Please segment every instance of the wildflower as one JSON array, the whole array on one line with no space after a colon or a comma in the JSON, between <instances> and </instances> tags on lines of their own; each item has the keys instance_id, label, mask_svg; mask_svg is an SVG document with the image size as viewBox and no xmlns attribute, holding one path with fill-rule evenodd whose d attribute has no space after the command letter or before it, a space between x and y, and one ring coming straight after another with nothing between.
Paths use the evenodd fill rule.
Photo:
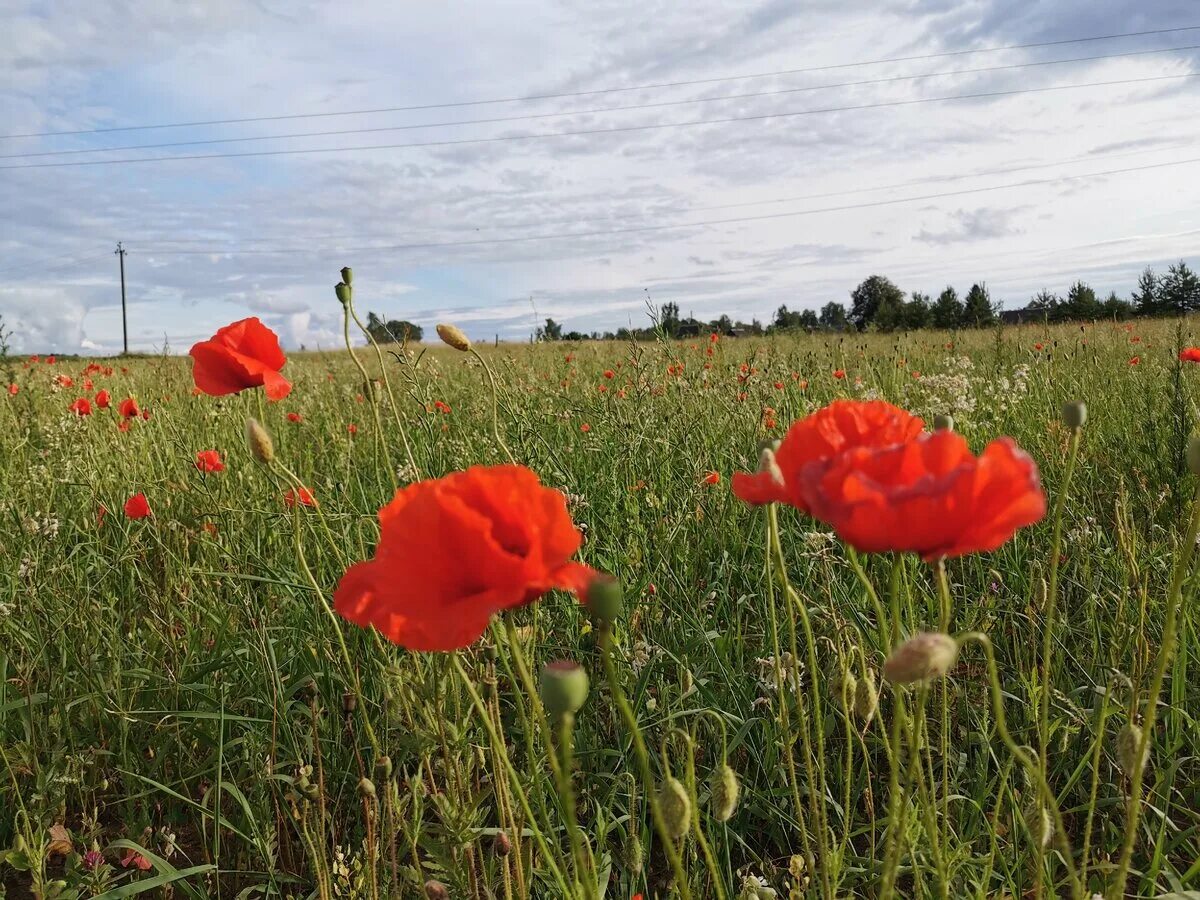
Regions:
<instances>
[{"instance_id":1,"label":"wildflower","mask_svg":"<svg viewBox=\"0 0 1200 900\"><path fill-rule=\"evenodd\" d=\"M108 391L103 389L95 395L95 403L98 408L103 409L109 409L111 402L111 396Z\"/></svg>"},{"instance_id":2,"label":"wildflower","mask_svg":"<svg viewBox=\"0 0 1200 900\"><path fill-rule=\"evenodd\" d=\"M458 327L451 324L440 323L436 325L436 331L442 341L453 348L463 352L468 352L471 348L471 342L466 336Z\"/></svg>"},{"instance_id":3,"label":"wildflower","mask_svg":"<svg viewBox=\"0 0 1200 900\"><path fill-rule=\"evenodd\" d=\"M715 332L710 334L709 339L710 344L714 344L718 343L719 339L719 334Z\"/></svg>"},{"instance_id":4,"label":"wildflower","mask_svg":"<svg viewBox=\"0 0 1200 900\"><path fill-rule=\"evenodd\" d=\"M152 865L148 859L130 848L126 853L121 860L122 867L127 868L133 866L142 871L146 871L150 869Z\"/></svg>"},{"instance_id":5,"label":"wildflower","mask_svg":"<svg viewBox=\"0 0 1200 900\"><path fill-rule=\"evenodd\" d=\"M833 372L833 377L840 380L846 378L846 373L844 369L838 369Z\"/></svg>"},{"instance_id":6,"label":"wildflower","mask_svg":"<svg viewBox=\"0 0 1200 900\"><path fill-rule=\"evenodd\" d=\"M863 552L917 552L925 561L995 550L1018 530L1042 519L1047 507L1035 463L1010 438L1000 438L989 444L978 458L971 453L963 436L945 429L893 446L861 446L803 467L800 479L801 507L832 526L843 541Z\"/></svg>"},{"instance_id":7,"label":"wildflower","mask_svg":"<svg viewBox=\"0 0 1200 900\"><path fill-rule=\"evenodd\" d=\"M92 415L92 407L90 401L86 398L78 398L70 405L69 410L80 417Z\"/></svg>"},{"instance_id":8,"label":"wildflower","mask_svg":"<svg viewBox=\"0 0 1200 900\"><path fill-rule=\"evenodd\" d=\"M374 626L390 641L415 650L451 650L465 647L479 638L493 614L530 603L552 588L582 592L595 575L591 569L570 559L582 544L582 535L572 522L562 493L542 486L534 472L522 466L505 465L490 467L478 466L440 478L418 482L401 489L380 512L381 536L373 558L349 567L334 594L335 609L344 617L362 626Z\"/></svg>"},{"instance_id":9,"label":"wildflower","mask_svg":"<svg viewBox=\"0 0 1200 900\"><path fill-rule=\"evenodd\" d=\"M96 849L92 849L83 854L81 862L83 867L86 871L93 872L97 871L104 863L104 858L102 853Z\"/></svg>"},{"instance_id":10,"label":"wildflower","mask_svg":"<svg viewBox=\"0 0 1200 900\"><path fill-rule=\"evenodd\" d=\"M283 400L290 393L292 386L279 372L286 363L286 357L279 344L278 337L255 316L232 323L218 330L212 338L195 344L189 352L193 359L193 376L196 386L209 395L218 396L234 393L262 385L268 398L273 401Z\"/></svg>"},{"instance_id":11,"label":"wildflower","mask_svg":"<svg viewBox=\"0 0 1200 900\"><path fill-rule=\"evenodd\" d=\"M1186 362L1200 362L1200 347L1189 347L1182 350L1179 355L1179 360Z\"/></svg>"},{"instance_id":12,"label":"wildflower","mask_svg":"<svg viewBox=\"0 0 1200 900\"><path fill-rule=\"evenodd\" d=\"M132 519L141 519L151 516L151 511L147 500L144 493L139 492L130 497L124 505L124 513L127 518Z\"/></svg>"},{"instance_id":13,"label":"wildflower","mask_svg":"<svg viewBox=\"0 0 1200 900\"><path fill-rule=\"evenodd\" d=\"M773 385L776 390L783 390L785 386L783 381L775 381Z\"/></svg>"},{"instance_id":14,"label":"wildflower","mask_svg":"<svg viewBox=\"0 0 1200 900\"><path fill-rule=\"evenodd\" d=\"M1034 344L1035 351L1040 351L1044 349L1044 344L1040 342Z\"/></svg>"},{"instance_id":15,"label":"wildflower","mask_svg":"<svg viewBox=\"0 0 1200 900\"><path fill-rule=\"evenodd\" d=\"M603 373L603 378L610 380L615 377L615 372L611 369L606 369Z\"/></svg>"},{"instance_id":16,"label":"wildflower","mask_svg":"<svg viewBox=\"0 0 1200 900\"><path fill-rule=\"evenodd\" d=\"M225 467L217 450L203 450L196 453L196 466L197 470L203 473L215 473L223 471Z\"/></svg>"},{"instance_id":17,"label":"wildflower","mask_svg":"<svg viewBox=\"0 0 1200 900\"><path fill-rule=\"evenodd\" d=\"M959 644L949 635L933 632L921 632L910 638L896 649L884 664L884 673L888 680L898 684L906 684L944 677L956 662L959 650Z\"/></svg>"},{"instance_id":18,"label":"wildflower","mask_svg":"<svg viewBox=\"0 0 1200 900\"><path fill-rule=\"evenodd\" d=\"M587 433L591 431L591 425L585 422L580 425L580 432Z\"/></svg>"},{"instance_id":19,"label":"wildflower","mask_svg":"<svg viewBox=\"0 0 1200 900\"><path fill-rule=\"evenodd\" d=\"M285 505L289 508L294 508L298 502L305 506L317 506L316 501L314 496L310 489L301 485L298 489L289 488L284 495L284 499Z\"/></svg>"},{"instance_id":20,"label":"wildflower","mask_svg":"<svg viewBox=\"0 0 1200 900\"><path fill-rule=\"evenodd\" d=\"M118 405L118 413L125 419L137 418L141 412L136 401L131 397L127 397Z\"/></svg>"},{"instance_id":21,"label":"wildflower","mask_svg":"<svg viewBox=\"0 0 1200 900\"><path fill-rule=\"evenodd\" d=\"M804 511L809 510L800 493L800 474L809 464L829 459L858 447L884 447L909 441L922 431L923 421L884 401L861 401L839 400L792 425L774 453L777 470L734 474L732 486L735 494L745 502L756 505L774 502L788 503Z\"/></svg>"},{"instance_id":22,"label":"wildflower","mask_svg":"<svg viewBox=\"0 0 1200 900\"><path fill-rule=\"evenodd\" d=\"M302 422L303 418L301 414L294 412L288 412L286 417L288 421L294 424L298 424Z\"/></svg>"},{"instance_id":23,"label":"wildflower","mask_svg":"<svg viewBox=\"0 0 1200 900\"><path fill-rule=\"evenodd\" d=\"M74 384L74 380L69 376L64 374L60 374L55 377L54 384L61 388L71 388Z\"/></svg>"},{"instance_id":24,"label":"wildflower","mask_svg":"<svg viewBox=\"0 0 1200 900\"><path fill-rule=\"evenodd\" d=\"M19 391L19 386L15 383L13 383L8 386L8 392L9 396L16 396Z\"/></svg>"},{"instance_id":25,"label":"wildflower","mask_svg":"<svg viewBox=\"0 0 1200 900\"><path fill-rule=\"evenodd\" d=\"M355 423L349 423L347 426L347 432L352 436L357 434L358 429Z\"/></svg>"},{"instance_id":26,"label":"wildflower","mask_svg":"<svg viewBox=\"0 0 1200 900\"><path fill-rule=\"evenodd\" d=\"M1141 361L1139 356L1135 355L1129 359L1129 365L1134 366L1139 365Z\"/></svg>"},{"instance_id":27,"label":"wildflower","mask_svg":"<svg viewBox=\"0 0 1200 900\"><path fill-rule=\"evenodd\" d=\"M705 475L703 479L703 483L711 486L719 484L721 479L720 472L713 470L709 470Z\"/></svg>"}]
</instances>

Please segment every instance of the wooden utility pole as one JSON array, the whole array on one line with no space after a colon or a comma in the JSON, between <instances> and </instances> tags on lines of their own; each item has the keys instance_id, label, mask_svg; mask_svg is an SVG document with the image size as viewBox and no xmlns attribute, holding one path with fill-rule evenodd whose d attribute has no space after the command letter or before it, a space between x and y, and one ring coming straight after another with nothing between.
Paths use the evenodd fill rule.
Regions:
<instances>
[{"instance_id":1,"label":"wooden utility pole","mask_svg":"<svg viewBox=\"0 0 1200 900\"><path fill-rule=\"evenodd\" d=\"M118 242L115 253L119 258L121 285L121 294L124 355L128 355L129 351L127 325L126 302L126 292L124 262L124 258L127 251L124 250L121 242Z\"/></svg>"}]
</instances>

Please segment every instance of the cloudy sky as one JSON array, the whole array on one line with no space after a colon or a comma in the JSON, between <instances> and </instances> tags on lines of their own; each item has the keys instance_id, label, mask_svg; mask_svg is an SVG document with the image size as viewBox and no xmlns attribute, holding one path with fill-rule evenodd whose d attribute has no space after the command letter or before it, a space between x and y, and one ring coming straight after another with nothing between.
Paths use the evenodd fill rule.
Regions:
<instances>
[{"instance_id":1,"label":"cloudy sky","mask_svg":"<svg viewBox=\"0 0 1200 900\"><path fill-rule=\"evenodd\" d=\"M759 0L744 2L621 0L401 3L373 0L320 3L303 0L0 0L0 311L19 351L110 352L121 349L116 241L126 246L131 348L182 351L229 320L259 314L291 347L335 344L340 310L331 290L341 265L353 265L361 306L425 325L452 319L475 337L527 338L540 316L583 331L644 323L647 299L678 302L685 314L768 318L781 303L800 309L840 300L867 274L885 273L908 292L986 280L995 298L1017 307L1042 287L1062 292L1075 277L1127 295L1141 268L1183 258L1200 265L1200 78L1178 77L1200 69L1200 10L1193 0ZM1169 32L1087 41L1077 39L1165 29Z\"/></svg>"}]
</instances>

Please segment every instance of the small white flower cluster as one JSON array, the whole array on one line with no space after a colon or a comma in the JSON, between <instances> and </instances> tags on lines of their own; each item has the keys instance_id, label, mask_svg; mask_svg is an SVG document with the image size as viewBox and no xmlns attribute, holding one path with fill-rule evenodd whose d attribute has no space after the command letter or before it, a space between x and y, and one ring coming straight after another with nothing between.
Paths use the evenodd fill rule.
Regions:
<instances>
[{"instance_id":1,"label":"small white flower cluster","mask_svg":"<svg viewBox=\"0 0 1200 900\"><path fill-rule=\"evenodd\" d=\"M781 681L794 693L799 691L799 672L792 654L785 650L779 657L763 657L755 659L759 670L758 686L760 694L765 695L776 692Z\"/></svg>"},{"instance_id":2,"label":"small white flower cluster","mask_svg":"<svg viewBox=\"0 0 1200 900\"><path fill-rule=\"evenodd\" d=\"M639 673L658 655L658 651L647 642L643 640L639 640L634 643L630 653L629 660L631 667L635 673Z\"/></svg>"},{"instance_id":3,"label":"small white flower cluster","mask_svg":"<svg viewBox=\"0 0 1200 900\"><path fill-rule=\"evenodd\" d=\"M24 528L28 533L48 538L56 537L61 524L57 518L49 514L43 515L35 514L23 521Z\"/></svg>"}]
</instances>

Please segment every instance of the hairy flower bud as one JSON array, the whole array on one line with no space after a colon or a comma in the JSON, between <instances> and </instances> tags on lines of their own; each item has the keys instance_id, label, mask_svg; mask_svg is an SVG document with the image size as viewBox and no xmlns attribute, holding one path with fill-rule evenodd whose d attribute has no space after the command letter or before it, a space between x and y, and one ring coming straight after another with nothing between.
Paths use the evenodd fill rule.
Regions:
<instances>
[{"instance_id":1,"label":"hairy flower bud","mask_svg":"<svg viewBox=\"0 0 1200 900\"><path fill-rule=\"evenodd\" d=\"M358 784L358 792L361 797L373 800L376 796L376 787L372 780L366 777L362 777Z\"/></svg>"},{"instance_id":2,"label":"hairy flower bud","mask_svg":"<svg viewBox=\"0 0 1200 900\"><path fill-rule=\"evenodd\" d=\"M471 350L471 342L461 330L455 325L443 323L436 324L436 330L440 338L443 342L457 350L465 352Z\"/></svg>"},{"instance_id":3,"label":"hairy flower bud","mask_svg":"<svg viewBox=\"0 0 1200 900\"><path fill-rule=\"evenodd\" d=\"M553 719L559 719L563 714L577 712L583 705L588 695L589 681L586 670L572 661L562 660L548 663L543 667L540 678L540 695L543 704Z\"/></svg>"},{"instance_id":4,"label":"hairy flower bud","mask_svg":"<svg viewBox=\"0 0 1200 900\"><path fill-rule=\"evenodd\" d=\"M677 778L669 777L663 784L658 796L658 800L668 833L675 839L679 839L686 835L690 827L691 801L686 788Z\"/></svg>"},{"instance_id":5,"label":"hairy flower bud","mask_svg":"<svg viewBox=\"0 0 1200 900\"><path fill-rule=\"evenodd\" d=\"M1036 800L1031 800L1026 806L1023 813L1032 840L1043 848L1048 846L1054 834L1054 826L1052 818L1043 804Z\"/></svg>"},{"instance_id":6,"label":"hairy flower bud","mask_svg":"<svg viewBox=\"0 0 1200 900\"><path fill-rule=\"evenodd\" d=\"M275 453L272 439L264 427L255 419L251 417L246 419L245 430L246 442L251 455L259 462L265 465L269 464L273 461Z\"/></svg>"},{"instance_id":7,"label":"hairy flower bud","mask_svg":"<svg viewBox=\"0 0 1200 900\"><path fill-rule=\"evenodd\" d=\"M857 682L854 699L853 712L865 725L870 723L876 714L878 707L878 692L873 673L868 669Z\"/></svg>"},{"instance_id":8,"label":"hairy flower bud","mask_svg":"<svg viewBox=\"0 0 1200 900\"><path fill-rule=\"evenodd\" d=\"M501 830L496 832L493 838L492 845L492 849L496 856L503 858L510 854L512 847L511 839L508 837L507 833Z\"/></svg>"},{"instance_id":9,"label":"hairy flower bud","mask_svg":"<svg viewBox=\"0 0 1200 900\"><path fill-rule=\"evenodd\" d=\"M737 807L740 793L740 783L736 773L728 764L722 764L714 774L711 787L712 807L712 816L719 822L726 822L731 818Z\"/></svg>"},{"instance_id":10,"label":"hairy flower bud","mask_svg":"<svg viewBox=\"0 0 1200 900\"><path fill-rule=\"evenodd\" d=\"M1118 764L1127 777L1132 777L1138 771L1145 767L1149 757L1149 742L1147 741L1139 758L1138 750L1143 738L1142 729L1134 723L1126 723L1118 732L1116 742L1116 753Z\"/></svg>"},{"instance_id":11,"label":"hairy flower bud","mask_svg":"<svg viewBox=\"0 0 1200 900\"><path fill-rule=\"evenodd\" d=\"M392 777L393 771L393 764L390 756L382 755L377 760L375 766L376 776L382 781L388 781Z\"/></svg>"},{"instance_id":12,"label":"hairy flower bud","mask_svg":"<svg viewBox=\"0 0 1200 900\"><path fill-rule=\"evenodd\" d=\"M922 632L910 638L893 652L884 665L884 675L893 683L906 684L944 677L955 664L959 650L959 644L949 635L933 632Z\"/></svg>"},{"instance_id":13,"label":"hairy flower bud","mask_svg":"<svg viewBox=\"0 0 1200 900\"><path fill-rule=\"evenodd\" d=\"M758 471L761 475L766 473L775 486L780 487L784 486L784 477L776 459L774 450L770 447L764 447L760 452Z\"/></svg>"},{"instance_id":14,"label":"hairy flower bud","mask_svg":"<svg viewBox=\"0 0 1200 900\"><path fill-rule=\"evenodd\" d=\"M1064 425L1068 428L1073 429L1081 428L1086 423L1087 417L1087 411L1086 404L1082 401L1072 401L1063 404L1061 412Z\"/></svg>"},{"instance_id":15,"label":"hairy flower bud","mask_svg":"<svg viewBox=\"0 0 1200 900\"><path fill-rule=\"evenodd\" d=\"M612 576L602 573L594 578L588 586L584 595L584 602L590 613L599 621L610 624L618 620L623 608L623 591L620 582Z\"/></svg>"}]
</instances>

